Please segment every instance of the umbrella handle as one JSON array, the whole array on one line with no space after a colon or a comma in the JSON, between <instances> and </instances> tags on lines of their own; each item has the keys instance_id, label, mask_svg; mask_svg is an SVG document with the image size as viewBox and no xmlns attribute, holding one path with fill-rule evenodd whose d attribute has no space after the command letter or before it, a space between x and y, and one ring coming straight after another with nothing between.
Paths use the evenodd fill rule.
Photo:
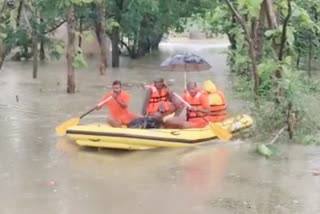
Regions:
<instances>
[{"instance_id":1,"label":"umbrella handle","mask_svg":"<svg viewBox=\"0 0 320 214\"><path fill-rule=\"evenodd\" d=\"M186 90L186 86L187 82L186 84L187 80L187 72L185 70L184 75L184 87Z\"/></svg>"},{"instance_id":2,"label":"umbrella handle","mask_svg":"<svg viewBox=\"0 0 320 214\"><path fill-rule=\"evenodd\" d=\"M172 93L182 102L189 108L192 108L192 106L184 100L184 99L174 92Z\"/></svg>"}]
</instances>

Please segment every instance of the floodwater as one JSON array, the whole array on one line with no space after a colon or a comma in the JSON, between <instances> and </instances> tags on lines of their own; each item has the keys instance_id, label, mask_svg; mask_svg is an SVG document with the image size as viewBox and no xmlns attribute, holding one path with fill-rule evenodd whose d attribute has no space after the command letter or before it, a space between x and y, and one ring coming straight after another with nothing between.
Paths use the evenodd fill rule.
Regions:
<instances>
[{"instance_id":1,"label":"floodwater","mask_svg":"<svg viewBox=\"0 0 320 214\"><path fill-rule=\"evenodd\" d=\"M232 93L232 82L227 69L223 45L194 41L190 43L163 43L159 52L135 61L123 59L121 69L110 69L105 77L98 76L97 62L94 58L89 60L89 67L77 73L77 93L73 95L65 94L65 64L61 62L52 62L41 65L38 80L32 80L31 63L22 63L7 62L3 71L0 71L0 132L1 136L0 151L0 214L30 213L34 214L105 213L115 214L130 213L135 214L148 213L159 214L165 213L182 214L201 213L241 214L254 213L264 214L283 213L320 213L320 176L314 176L310 171L320 163L320 151L318 147L291 145L280 146L280 155L274 159L268 160L254 153L254 146L245 138L226 144L210 142L197 148L166 149L134 152L100 149L80 148L66 138L58 138L54 132L55 126L71 117L78 116L90 109L109 89L111 82L116 79L122 80L132 95L132 104L130 108L134 111L140 111L144 91L142 85L149 82L155 77L164 77L172 80L172 87L181 93L183 87L183 74L171 72L159 72L159 63L172 53L184 51L191 51L204 57L213 67L210 71L188 74L188 79L200 82L209 78L215 81L218 87L225 91L229 102L229 114L249 113L246 102L235 97ZM104 121L106 113L102 110L86 117L82 122Z\"/></svg>"}]
</instances>

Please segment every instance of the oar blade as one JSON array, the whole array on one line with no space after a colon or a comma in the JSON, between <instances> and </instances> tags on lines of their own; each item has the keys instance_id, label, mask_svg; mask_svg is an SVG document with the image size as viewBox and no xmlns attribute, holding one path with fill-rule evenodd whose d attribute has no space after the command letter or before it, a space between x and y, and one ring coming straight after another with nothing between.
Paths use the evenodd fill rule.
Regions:
<instances>
[{"instance_id":1,"label":"oar blade","mask_svg":"<svg viewBox=\"0 0 320 214\"><path fill-rule=\"evenodd\" d=\"M73 118L71 119L70 119L67 121L56 127L56 129L55 129L57 134L61 136L65 135L66 133L66 131L68 128L79 124L80 120L80 118Z\"/></svg>"},{"instance_id":2,"label":"oar blade","mask_svg":"<svg viewBox=\"0 0 320 214\"><path fill-rule=\"evenodd\" d=\"M232 134L220 125L218 124L213 123L209 123L211 129L219 139L226 141L228 141L232 138Z\"/></svg>"}]
</instances>

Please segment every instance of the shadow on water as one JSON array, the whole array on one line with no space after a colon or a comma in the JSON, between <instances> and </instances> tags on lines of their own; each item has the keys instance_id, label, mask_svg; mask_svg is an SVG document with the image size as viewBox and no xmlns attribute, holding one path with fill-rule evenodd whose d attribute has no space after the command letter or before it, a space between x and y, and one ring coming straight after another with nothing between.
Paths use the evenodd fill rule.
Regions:
<instances>
[{"instance_id":1,"label":"shadow on water","mask_svg":"<svg viewBox=\"0 0 320 214\"><path fill-rule=\"evenodd\" d=\"M143 88L137 85L151 82L154 77L163 77L175 80L172 88L178 92L183 92L183 74L176 72L161 72L159 68L160 62L171 54L186 51L191 51L205 58L212 66L211 70L199 73L189 72L188 79L200 82L209 78L215 81L218 87L226 92L230 114L249 113L245 101L236 99L232 95L232 87L229 73L226 66L226 56L223 48L209 45L204 42L194 43L167 43L161 45L160 51L138 60L123 59L121 68L108 70L106 76L99 77L96 58L88 62L89 67L77 72L77 81L78 93L71 95L65 94L65 62L49 62L40 66L39 79L31 80L32 63L6 63L4 71L0 72L0 113L0 132L1 136L0 151L0 183L1 187L0 198L1 202L0 213L8 214L17 213L121 213L223 213L257 213L261 214L278 213L319 213L320 184L319 176L313 176L308 169L318 165L320 152L318 147L305 147L294 145L281 147L282 155L278 159L267 160L253 153L253 147L248 143L237 141L225 144L216 141L207 143L195 148L163 149L144 151L126 151L85 148L79 147L65 137L59 138L55 136L54 127L67 119L80 115L90 109L107 92L112 81L118 78L127 84L126 89L130 91L132 98L131 111L141 112ZM106 112L102 110L93 113L80 122L105 122Z\"/></svg>"}]
</instances>

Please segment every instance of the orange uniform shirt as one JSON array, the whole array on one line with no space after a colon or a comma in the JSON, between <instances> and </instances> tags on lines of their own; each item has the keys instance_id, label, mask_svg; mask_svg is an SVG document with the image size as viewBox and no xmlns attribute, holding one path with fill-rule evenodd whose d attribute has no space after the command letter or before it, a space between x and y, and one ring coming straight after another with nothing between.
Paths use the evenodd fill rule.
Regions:
<instances>
[{"instance_id":1,"label":"orange uniform shirt","mask_svg":"<svg viewBox=\"0 0 320 214\"><path fill-rule=\"evenodd\" d=\"M110 115L115 119L119 121L121 124L125 125L129 123L133 118L133 114L130 112L129 112L128 108L122 108L118 102L115 99L111 98L110 100L100 107L105 106L109 109L109 111ZM130 99L130 95L126 92L122 90L118 96L117 98L122 102L127 105L129 104ZM113 92L111 92L107 94L99 101L99 103L103 101L113 95Z\"/></svg>"}]
</instances>

